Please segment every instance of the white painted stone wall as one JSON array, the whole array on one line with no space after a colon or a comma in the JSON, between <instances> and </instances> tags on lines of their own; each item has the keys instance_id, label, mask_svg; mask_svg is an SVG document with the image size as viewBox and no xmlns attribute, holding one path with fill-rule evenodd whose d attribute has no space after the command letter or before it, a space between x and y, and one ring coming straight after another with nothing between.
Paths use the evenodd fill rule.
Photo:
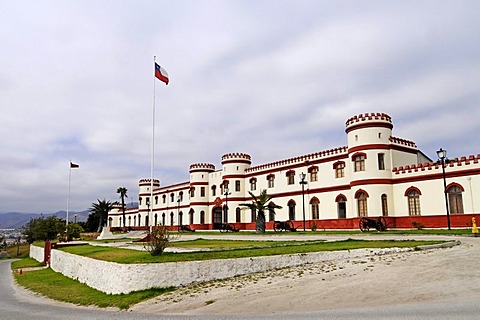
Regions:
<instances>
[{"instance_id":1,"label":"white painted stone wall","mask_svg":"<svg viewBox=\"0 0 480 320\"><path fill-rule=\"evenodd\" d=\"M53 249L51 255L51 267L54 271L59 272L73 279L77 280L105 293L114 294L126 293L156 287L162 287L179 286L221 279L269 270L338 259L349 259L374 255L380 255L393 252L410 251L410 248L391 248L387 249L359 249L346 251L323 252L262 257L184 262L170 263L130 264L121 264L96 260ZM31 246L31 254L39 249L44 249Z\"/></svg>"},{"instance_id":2,"label":"white painted stone wall","mask_svg":"<svg viewBox=\"0 0 480 320\"><path fill-rule=\"evenodd\" d=\"M40 262L43 262L44 260L44 249L45 248L32 245L30 245L30 254L29 252L30 257Z\"/></svg>"}]
</instances>

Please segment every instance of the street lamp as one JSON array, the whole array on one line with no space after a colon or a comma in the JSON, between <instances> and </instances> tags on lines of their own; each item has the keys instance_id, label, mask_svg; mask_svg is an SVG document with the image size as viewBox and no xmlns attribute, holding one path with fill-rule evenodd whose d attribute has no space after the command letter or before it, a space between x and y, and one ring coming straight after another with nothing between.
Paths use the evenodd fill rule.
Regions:
<instances>
[{"instance_id":1,"label":"street lamp","mask_svg":"<svg viewBox=\"0 0 480 320\"><path fill-rule=\"evenodd\" d=\"M224 216L224 222L222 223L228 223L228 195L230 195L229 189L227 185L224 190L225 199Z\"/></svg>"},{"instance_id":2,"label":"street lamp","mask_svg":"<svg viewBox=\"0 0 480 320\"><path fill-rule=\"evenodd\" d=\"M448 202L448 198L446 180L445 168L445 164L449 162L447 158L447 151L440 148L441 149L437 151L437 155L440 160L440 161L442 168L443 177L444 191L445 202L447 218L448 230L451 230L450 221L449 206Z\"/></svg>"},{"instance_id":3,"label":"street lamp","mask_svg":"<svg viewBox=\"0 0 480 320\"><path fill-rule=\"evenodd\" d=\"M180 193L177 197L177 214L178 218L179 230L180 230L182 225L182 221L180 219L180 213L179 211L181 199Z\"/></svg>"},{"instance_id":4,"label":"street lamp","mask_svg":"<svg viewBox=\"0 0 480 320\"><path fill-rule=\"evenodd\" d=\"M299 182L302 187L302 194L303 212L303 230L306 231L305 212L305 202L304 191L304 187L307 183L307 181L305 181L306 175L306 174L302 172L299 176L300 178L300 182Z\"/></svg>"},{"instance_id":5,"label":"street lamp","mask_svg":"<svg viewBox=\"0 0 480 320\"><path fill-rule=\"evenodd\" d=\"M76 225L77 221L77 213L75 213L74 216L74 222Z\"/></svg>"},{"instance_id":6,"label":"street lamp","mask_svg":"<svg viewBox=\"0 0 480 320\"><path fill-rule=\"evenodd\" d=\"M147 216L147 220L146 220L147 222L146 226L149 232L150 234L151 232L151 228L149 228L149 224L150 220L149 222L150 212L150 199L148 196L146 199L147 210L148 210ZM140 220L138 225L140 226Z\"/></svg>"}]
</instances>

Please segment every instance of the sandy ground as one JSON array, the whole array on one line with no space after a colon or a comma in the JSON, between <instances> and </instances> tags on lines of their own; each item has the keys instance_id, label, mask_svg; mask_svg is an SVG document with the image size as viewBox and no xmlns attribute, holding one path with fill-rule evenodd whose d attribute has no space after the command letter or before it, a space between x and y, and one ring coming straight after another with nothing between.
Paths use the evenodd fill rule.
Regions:
<instances>
[{"instance_id":1,"label":"sandy ground","mask_svg":"<svg viewBox=\"0 0 480 320\"><path fill-rule=\"evenodd\" d=\"M329 309L425 302L446 302L455 300L470 301L478 301L480 297L480 238L466 237L434 237L438 239L459 240L462 244L451 248L401 253L347 260L338 260L243 276L231 279L183 287L174 292L136 305L130 310L166 314L218 314L222 315L235 314L310 311L317 311ZM419 239L432 239L425 236Z\"/></svg>"}]
</instances>

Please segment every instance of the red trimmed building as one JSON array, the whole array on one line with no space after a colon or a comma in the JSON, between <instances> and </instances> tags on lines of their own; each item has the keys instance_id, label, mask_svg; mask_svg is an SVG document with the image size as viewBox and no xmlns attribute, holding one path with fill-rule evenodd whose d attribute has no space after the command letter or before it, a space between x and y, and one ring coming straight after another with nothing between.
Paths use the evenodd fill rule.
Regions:
<instances>
[{"instance_id":1,"label":"red trimmed building","mask_svg":"<svg viewBox=\"0 0 480 320\"><path fill-rule=\"evenodd\" d=\"M252 166L251 156L244 153L229 153L222 156L220 169L209 163L197 163L190 165L190 181L162 187L157 179L153 184L153 199L150 199L151 179L142 179L139 183L139 208L127 210L125 225L133 229L143 229L150 225L162 224L176 229L179 225L187 225L193 229L208 230L218 228L219 224L227 222L242 230L255 230L255 213L238 205L250 201L249 190L257 195L264 189L276 198L272 200L283 208L267 215L267 229L272 229L274 220L293 220L296 227L303 229L305 209L305 226L309 229L314 225L319 229L357 229L360 217L384 217L390 228L412 228L413 224L421 224L427 228L447 228L447 220L442 165L431 159L418 149L415 142L392 136L393 123L390 116L383 113L370 113L351 117L346 123L347 146L312 153L270 163ZM446 189L452 228L471 226L471 218L480 211L480 154L452 159L445 165ZM122 213L120 208L109 213L109 225L113 228L124 226ZM300 184L301 173L305 174L305 184Z\"/></svg>"}]
</instances>

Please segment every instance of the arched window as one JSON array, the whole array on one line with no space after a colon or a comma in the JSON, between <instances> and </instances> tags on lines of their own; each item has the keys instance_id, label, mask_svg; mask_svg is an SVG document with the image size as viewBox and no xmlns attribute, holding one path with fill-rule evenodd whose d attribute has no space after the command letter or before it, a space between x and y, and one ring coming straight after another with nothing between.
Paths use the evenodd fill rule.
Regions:
<instances>
[{"instance_id":1,"label":"arched window","mask_svg":"<svg viewBox=\"0 0 480 320\"><path fill-rule=\"evenodd\" d=\"M295 220L295 207L296 205L294 201L292 200L291 199L288 203L288 210L289 216L289 220Z\"/></svg>"},{"instance_id":2,"label":"arched window","mask_svg":"<svg viewBox=\"0 0 480 320\"><path fill-rule=\"evenodd\" d=\"M194 224L194 211L192 208L189 212L189 224Z\"/></svg>"},{"instance_id":3,"label":"arched window","mask_svg":"<svg viewBox=\"0 0 480 320\"><path fill-rule=\"evenodd\" d=\"M136 216L135 215L133 220L135 221L133 223L135 227L136 225Z\"/></svg>"},{"instance_id":4,"label":"arched window","mask_svg":"<svg viewBox=\"0 0 480 320\"><path fill-rule=\"evenodd\" d=\"M147 214L145 217L145 226L149 226L149 218L148 220L149 216Z\"/></svg>"},{"instance_id":5,"label":"arched window","mask_svg":"<svg viewBox=\"0 0 480 320\"><path fill-rule=\"evenodd\" d=\"M382 216L388 216L388 209L387 196L386 194L382 194L381 197L381 204L382 212Z\"/></svg>"},{"instance_id":6,"label":"arched window","mask_svg":"<svg viewBox=\"0 0 480 320\"><path fill-rule=\"evenodd\" d=\"M366 154L364 153L357 153L352 156L352 160L354 163L354 171L356 172L365 171L365 164Z\"/></svg>"},{"instance_id":7,"label":"arched window","mask_svg":"<svg viewBox=\"0 0 480 320\"><path fill-rule=\"evenodd\" d=\"M110 216L108 223L109 221L109 227L112 227L113 218L111 217Z\"/></svg>"},{"instance_id":8,"label":"arched window","mask_svg":"<svg viewBox=\"0 0 480 320\"><path fill-rule=\"evenodd\" d=\"M367 201L368 195L363 191L358 191L356 194L358 216L363 217L369 216L368 215L368 210Z\"/></svg>"},{"instance_id":9,"label":"arched window","mask_svg":"<svg viewBox=\"0 0 480 320\"><path fill-rule=\"evenodd\" d=\"M420 198L421 192L417 189L418 188L412 187L406 191L406 195L408 200L408 203L409 215L413 216L422 214L421 213L420 208Z\"/></svg>"},{"instance_id":10,"label":"arched window","mask_svg":"<svg viewBox=\"0 0 480 320\"><path fill-rule=\"evenodd\" d=\"M336 200L337 204L337 208L338 218L346 218L346 197L343 195L341 194L337 196Z\"/></svg>"},{"instance_id":11,"label":"arched window","mask_svg":"<svg viewBox=\"0 0 480 320\"><path fill-rule=\"evenodd\" d=\"M139 206L143 205L142 204L142 197L139 197Z\"/></svg>"},{"instance_id":12,"label":"arched window","mask_svg":"<svg viewBox=\"0 0 480 320\"><path fill-rule=\"evenodd\" d=\"M448 199L450 211L450 213L455 214L460 214L464 213L463 204L462 194L463 188L460 186L456 184L452 184L451 186L447 187Z\"/></svg>"},{"instance_id":13,"label":"arched window","mask_svg":"<svg viewBox=\"0 0 480 320\"><path fill-rule=\"evenodd\" d=\"M214 184L211 188L212 196L216 196L216 187Z\"/></svg>"},{"instance_id":14,"label":"arched window","mask_svg":"<svg viewBox=\"0 0 480 320\"><path fill-rule=\"evenodd\" d=\"M181 210L179 213L179 219L178 223L179 225L183 225L183 213Z\"/></svg>"},{"instance_id":15,"label":"arched window","mask_svg":"<svg viewBox=\"0 0 480 320\"><path fill-rule=\"evenodd\" d=\"M307 169L310 174L310 182L314 182L318 181L318 168L317 166L313 166Z\"/></svg>"},{"instance_id":16,"label":"arched window","mask_svg":"<svg viewBox=\"0 0 480 320\"><path fill-rule=\"evenodd\" d=\"M174 222L174 214L172 211L170 214L170 225L173 226Z\"/></svg>"},{"instance_id":17,"label":"arched window","mask_svg":"<svg viewBox=\"0 0 480 320\"><path fill-rule=\"evenodd\" d=\"M239 223L241 222L241 210L238 206L236 209L236 222Z\"/></svg>"},{"instance_id":18,"label":"arched window","mask_svg":"<svg viewBox=\"0 0 480 320\"><path fill-rule=\"evenodd\" d=\"M274 221L275 219L275 213L274 209L269 208L268 210L269 214L269 221ZM274 203L272 202L269 204L274 205Z\"/></svg>"},{"instance_id":19,"label":"arched window","mask_svg":"<svg viewBox=\"0 0 480 320\"><path fill-rule=\"evenodd\" d=\"M311 205L312 219L319 219L319 202L318 198L314 197L310 202Z\"/></svg>"},{"instance_id":20,"label":"arched window","mask_svg":"<svg viewBox=\"0 0 480 320\"><path fill-rule=\"evenodd\" d=\"M334 163L333 167L335 171L335 178L343 178L345 175L345 162L343 161L339 161L335 163Z\"/></svg>"},{"instance_id":21,"label":"arched window","mask_svg":"<svg viewBox=\"0 0 480 320\"><path fill-rule=\"evenodd\" d=\"M200 224L205 224L205 213L206 212L202 211L200 213Z\"/></svg>"},{"instance_id":22,"label":"arched window","mask_svg":"<svg viewBox=\"0 0 480 320\"><path fill-rule=\"evenodd\" d=\"M131 224L131 216L129 216L128 219L128 225L130 228Z\"/></svg>"},{"instance_id":23,"label":"arched window","mask_svg":"<svg viewBox=\"0 0 480 320\"><path fill-rule=\"evenodd\" d=\"M141 216L142 215L138 214L138 226L142 225L141 224Z\"/></svg>"},{"instance_id":24,"label":"arched window","mask_svg":"<svg viewBox=\"0 0 480 320\"><path fill-rule=\"evenodd\" d=\"M275 177L273 174L271 174L267 176L268 188L272 188L274 187L274 183Z\"/></svg>"},{"instance_id":25,"label":"arched window","mask_svg":"<svg viewBox=\"0 0 480 320\"><path fill-rule=\"evenodd\" d=\"M254 208L252 208L251 211L251 222L256 222L257 215L256 213L256 209Z\"/></svg>"},{"instance_id":26,"label":"arched window","mask_svg":"<svg viewBox=\"0 0 480 320\"><path fill-rule=\"evenodd\" d=\"M154 218L154 225L157 226L158 224L158 217L157 213L155 213Z\"/></svg>"},{"instance_id":27,"label":"arched window","mask_svg":"<svg viewBox=\"0 0 480 320\"><path fill-rule=\"evenodd\" d=\"M162 215L162 225L165 226L166 222L166 216L164 212Z\"/></svg>"},{"instance_id":28,"label":"arched window","mask_svg":"<svg viewBox=\"0 0 480 320\"><path fill-rule=\"evenodd\" d=\"M252 178L249 180L250 184L250 189L251 191L255 191L256 190L256 186L257 180L256 178Z\"/></svg>"},{"instance_id":29,"label":"arched window","mask_svg":"<svg viewBox=\"0 0 480 320\"><path fill-rule=\"evenodd\" d=\"M155 196L155 205L158 205L158 196Z\"/></svg>"},{"instance_id":30,"label":"arched window","mask_svg":"<svg viewBox=\"0 0 480 320\"><path fill-rule=\"evenodd\" d=\"M163 195L162 196L163 203L166 203L166 195L165 194Z\"/></svg>"},{"instance_id":31,"label":"arched window","mask_svg":"<svg viewBox=\"0 0 480 320\"><path fill-rule=\"evenodd\" d=\"M174 201L174 193L171 193L170 196L170 202L173 203Z\"/></svg>"},{"instance_id":32,"label":"arched window","mask_svg":"<svg viewBox=\"0 0 480 320\"><path fill-rule=\"evenodd\" d=\"M286 174L287 180L287 184L290 185L296 184L295 183L295 171L291 170L289 170L289 172L288 170Z\"/></svg>"}]
</instances>

